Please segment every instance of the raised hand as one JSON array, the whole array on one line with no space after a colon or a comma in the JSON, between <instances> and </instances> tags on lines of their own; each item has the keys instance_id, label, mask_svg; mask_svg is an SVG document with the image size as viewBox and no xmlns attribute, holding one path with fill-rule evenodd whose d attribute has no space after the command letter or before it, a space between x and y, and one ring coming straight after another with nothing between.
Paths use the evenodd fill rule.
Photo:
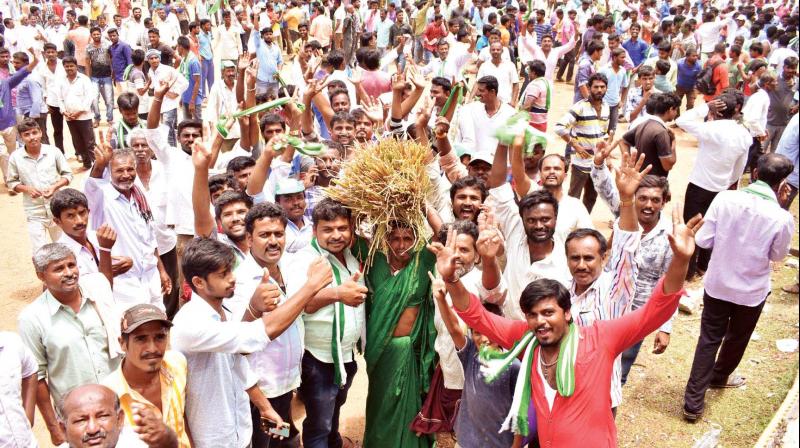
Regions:
<instances>
[{"instance_id":1,"label":"raised hand","mask_svg":"<svg viewBox=\"0 0 800 448\"><path fill-rule=\"evenodd\" d=\"M192 148L192 161L195 169L208 169L210 164L211 156L211 149L199 138L194 141Z\"/></svg>"},{"instance_id":2,"label":"raised hand","mask_svg":"<svg viewBox=\"0 0 800 448\"><path fill-rule=\"evenodd\" d=\"M352 84L357 85L361 83L363 78L363 74L361 69L357 67L356 68L352 70L349 79Z\"/></svg>"},{"instance_id":3,"label":"raised hand","mask_svg":"<svg viewBox=\"0 0 800 448\"><path fill-rule=\"evenodd\" d=\"M412 83L419 89L423 89L426 87L427 81L422 73L418 70L416 66L412 64L413 65L407 65L406 72L407 70L407 76Z\"/></svg>"},{"instance_id":4,"label":"raised hand","mask_svg":"<svg viewBox=\"0 0 800 448\"><path fill-rule=\"evenodd\" d=\"M373 97L367 97L362 100L361 105L364 111L370 120L374 123L383 123L383 107L380 101Z\"/></svg>"},{"instance_id":5,"label":"raised hand","mask_svg":"<svg viewBox=\"0 0 800 448\"><path fill-rule=\"evenodd\" d=\"M159 81L159 85L154 88L154 98L162 98L167 93L174 83L176 79L163 79ZM170 77L173 78L175 77Z\"/></svg>"},{"instance_id":6,"label":"raised hand","mask_svg":"<svg viewBox=\"0 0 800 448\"><path fill-rule=\"evenodd\" d=\"M320 256L313 260L308 269L307 276L307 283L317 291L321 290L330 284L333 280L332 270L329 262L324 258Z\"/></svg>"},{"instance_id":7,"label":"raised hand","mask_svg":"<svg viewBox=\"0 0 800 448\"><path fill-rule=\"evenodd\" d=\"M446 288L445 284L441 278L438 274L434 275L433 273L429 271L428 275L431 281L431 285L432 295L435 300L440 301L444 301L446 294Z\"/></svg>"},{"instance_id":8,"label":"raised hand","mask_svg":"<svg viewBox=\"0 0 800 448\"><path fill-rule=\"evenodd\" d=\"M392 91L398 91L402 93L405 88L406 84L406 76L404 72L397 72L392 77Z\"/></svg>"},{"instance_id":9,"label":"raised hand","mask_svg":"<svg viewBox=\"0 0 800 448\"><path fill-rule=\"evenodd\" d=\"M111 249L114 245L116 241L117 237L116 233L111 227L106 224L102 224L96 231L96 235L98 242L101 249Z\"/></svg>"},{"instance_id":10,"label":"raised hand","mask_svg":"<svg viewBox=\"0 0 800 448\"><path fill-rule=\"evenodd\" d=\"M451 228L448 231L446 243L445 245L438 242L434 242L427 245L428 250L432 252L436 257L436 268L441 278L448 282L453 282L459 280L454 276L457 269L455 247L456 233L455 229Z\"/></svg>"},{"instance_id":11,"label":"raised hand","mask_svg":"<svg viewBox=\"0 0 800 448\"><path fill-rule=\"evenodd\" d=\"M239 56L237 63L237 66L238 70L246 70L250 65L250 59L248 53L244 53Z\"/></svg>"},{"instance_id":12,"label":"raised hand","mask_svg":"<svg viewBox=\"0 0 800 448\"><path fill-rule=\"evenodd\" d=\"M249 304L251 314L255 314L251 311L255 310L258 313L270 312L276 308L280 302L281 292L278 286L273 283L270 279L270 275L268 269L264 267L264 272L261 280L252 295ZM259 317L261 316L255 315L253 317Z\"/></svg>"},{"instance_id":13,"label":"raised hand","mask_svg":"<svg viewBox=\"0 0 800 448\"><path fill-rule=\"evenodd\" d=\"M368 291L367 287L358 283L362 273L359 270L337 288L338 296L339 301L340 301L346 305L354 307L361 305L365 301Z\"/></svg>"},{"instance_id":14,"label":"raised hand","mask_svg":"<svg viewBox=\"0 0 800 448\"><path fill-rule=\"evenodd\" d=\"M112 154L112 150L109 143L108 138L111 134L99 129L99 133L94 150L95 162L94 162L96 166L104 168L109 162Z\"/></svg>"},{"instance_id":15,"label":"raised hand","mask_svg":"<svg viewBox=\"0 0 800 448\"><path fill-rule=\"evenodd\" d=\"M448 118L443 116L440 116L435 119L433 131L434 135L437 139L442 139L447 137L450 128L450 124Z\"/></svg>"},{"instance_id":16,"label":"raised hand","mask_svg":"<svg viewBox=\"0 0 800 448\"><path fill-rule=\"evenodd\" d=\"M684 223L683 216L683 205L680 203L676 203L673 208L672 213L673 228L672 233L668 235L669 242L673 252L673 258L681 257L688 260L694 252L695 246L695 236L704 223L702 215L698 214L693 217L686 223Z\"/></svg>"},{"instance_id":17,"label":"raised hand","mask_svg":"<svg viewBox=\"0 0 800 448\"><path fill-rule=\"evenodd\" d=\"M614 168L616 177L615 182L620 195L620 201L631 201L643 177L653 168L649 165L643 169L641 168L644 162L644 154L637 157L637 151L631 150L630 154L623 151L621 163L619 167Z\"/></svg>"},{"instance_id":18,"label":"raised hand","mask_svg":"<svg viewBox=\"0 0 800 448\"><path fill-rule=\"evenodd\" d=\"M610 154L614 146L609 145L604 142L600 142L604 144L598 144L595 150L595 154L593 160L595 166L601 167L606 160Z\"/></svg>"},{"instance_id":19,"label":"raised hand","mask_svg":"<svg viewBox=\"0 0 800 448\"><path fill-rule=\"evenodd\" d=\"M480 231L478 239L476 243L477 250L480 256L487 259L496 257L504 246L504 239L502 234L497 227L494 221L494 214L489 214L485 220L484 229Z\"/></svg>"}]
</instances>

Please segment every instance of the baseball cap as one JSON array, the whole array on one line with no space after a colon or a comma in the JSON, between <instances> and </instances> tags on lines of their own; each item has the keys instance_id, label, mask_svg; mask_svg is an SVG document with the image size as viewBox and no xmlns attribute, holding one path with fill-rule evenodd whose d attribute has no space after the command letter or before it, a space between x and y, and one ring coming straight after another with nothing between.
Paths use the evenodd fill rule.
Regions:
<instances>
[{"instance_id":1,"label":"baseball cap","mask_svg":"<svg viewBox=\"0 0 800 448\"><path fill-rule=\"evenodd\" d=\"M221 65L222 69L231 68L236 68L236 64L233 61L229 60L223 60L221 63Z\"/></svg>"},{"instance_id":2,"label":"baseball cap","mask_svg":"<svg viewBox=\"0 0 800 448\"><path fill-rule=\"evenodd\" d=\"M743 14L738 14L735 16L735 20L738 21L740 20L745 22L746 18Z\"/></svg>"},{"instance_id":3,"label":"baseball cap","mask_svg":"<svg viewBox=\"0 0 800 448\"><path fill-rule=\"evenodd\" d=\"M121 334L129 334L142 325L151 322L160 322L167 327L172 327L172 322L168 320L167 315L159 308L151 304L139 304L130 308L123 313L121 324Z\"/></svg>"},{"instance_id":4,"label":"baseball cap","mask_svg":"<svg viewBox=\"0 0 800 448\"><path fill-rule=\"evenodd\" d=\"M473 154L470 161L470 165L477 161L482 161L487 163L491 165L493 164L493 160L494 158L492 154L484 152L477 152Z\"/></svg>"},{"instance_id":5,"label":"baseball cap","mask_svg":"<svg viewBox=\"0 0 800 448\"><path fill-rule=\"evenodd\" d=\"M275 195L281 195L292 194L302 192L306 189L305 188L302 182L296 179L290 178L283 178L278 181L276 187Z\"/></svg>"}]
</instances>

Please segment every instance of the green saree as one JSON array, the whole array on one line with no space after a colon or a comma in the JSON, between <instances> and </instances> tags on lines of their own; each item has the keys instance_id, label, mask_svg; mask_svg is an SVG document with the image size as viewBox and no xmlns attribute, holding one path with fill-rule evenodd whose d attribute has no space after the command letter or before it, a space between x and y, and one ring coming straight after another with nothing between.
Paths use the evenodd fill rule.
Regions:
<instances>
[{"instance_id":1,"label":"green saree","mask_svg":"<svg viewBox=\"0 0 800 448\"><path fill-rule=\"evenodd\" d=\"M408 266L393 276L385 255L381 253L376 254L366 277L371 296L367 302L367 330L365 356L369 381L366 412L365 448L427 448L432 446L433 440L427 436L417 437L408 427L421 408L435 365L434 341L436 332L433 321L435 310L431 295L430 282L427 272L435 269L435 258L428 250L424 249L414 255ZM409 336L393 337L394 330L403 311L409 307L418 307L418 315Z\"/></svg>"}]
</instances>

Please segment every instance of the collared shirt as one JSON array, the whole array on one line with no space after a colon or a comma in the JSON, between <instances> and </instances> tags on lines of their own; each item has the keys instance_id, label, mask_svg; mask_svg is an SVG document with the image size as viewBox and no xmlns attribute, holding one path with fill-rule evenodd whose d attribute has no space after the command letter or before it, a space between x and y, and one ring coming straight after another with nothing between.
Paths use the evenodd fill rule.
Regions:
<instances>
[{"instance_id":1,"label":"collared shirt","mask_svg":"<svg viewBox=\"0 0 800 448\"><path fill-rule=\"evenodd\" d=\"M251 369L258 377L258 384L263 393L269 398L277 397L297 388L300 384L301 373L300 369L303 352L303 329L302 320L299 316L282 334L272 341L263 349L246 355ZM251 298L257 287L261 284L265 268L261 267L251 254L247 254L246 258L236 269L236 285L234 295L229 301L232 315L234 319L241 319L245 314ZM283 267L287 256L285 253L279 264L279 268L285 275L286 271ZM283 304L289 299L282 292L278 306ZM269 282L277 285L274 279L270 278Z\"/></svg>"},{"instance_id":2,"label":"collared shirt","mask_svg":"<svg viewBox=\"0 0 800 448\"><path fill-rule=\"evenodd\" d=\"M500 63L496 65L493 61L487 61L482 64L478 72L477 77L479 79L484 76L494 76L498 82L498 86L497 97L505 103L511 104L519 98L512 98L514 85L519 85L519 76L515 65L509 61L504 61L501 59Z\"/></svg>"},{"instance_id":3,"label":"collared shirt","mask_svg":"<svg viewBox=\"0 0 800 448\"><path fill-rule=\"evenodd\" d=\"M43 62L37 66L37 70L44 83L44 97L46 105L55 107L59 107L62 103L59 85L66 76L63 66L60 60L57 60L55 69L51 71L46 62Z\"/></svg>"},{"instance_id":4,"label":"collared shirt","mask_svg":"<svg viewBox=\"0 0 800 448\"><path fill-rule=\"evenodd\" d=\"M179 148L169 146L167 139L167 127L163 125L159 128L145 130L148 144L164 168L164 172L167 177L167 197L165 223L174 226L175 232L179 235L194 235L194 216L191 197L194 172L191 156Z\"/></svg>"},{"instance_id":5,"label":"collared shirt","mask_svg":"<svg viewBox=\"0 0 800 448\"><path fill-rule=\"evenodd\" d=\"M794 231L794 218L778 204L773 192L769 191L772 201L744 191L722 191L714 199L704 217L705 223L695 237L698 246L713 250L704 281L705 292L716 299L754 308L765 300L770 290L770 261L781 261L788 253Z\"/></svg>"},{"instance_id":6,"label":"collared shirt","mask_svg":"<svg viewBox=\"0 0 800 448\"><path fill-rule=\"evenodd\" d=\"M607 136L610 112L608 104L602 103L599 115L589 100L581 100L572 106L555 125L555 131L558 136L570 135L575 142L588 153L588 157L584 158L576 152L571 155L571 163L576 167L588 172L592 164L594 149L598 143L605 140Z\"/></svg>"},{"instance_id":7,"label":"collared shirt","mask_svg":"<svg viewBox=\"0 0 800 448\"><path fill-rule=\"evenodd\" d=\"M749 149L752 143L752 137L745 127L733 120L724 120L702 121L708 112L708 106L702 103L687 111L675 120L676 124L698 140L698 150L695 165L689 177L691 183L708 191L717 192L726 190L741 177L747 161Z\"/></svg>"},{"instance_id":8,"label":"collared shirt","mask_svg":"<svg viewBox=\"0 0 800 448\"><path fill-rule=\"evenodd\" d=\"M333 363L332 350L332 328L334 320L334 304L330 304L312 313L304 313L302 317L305 331L304 338L305 348L318 360L325 363ZM344 305L344 331L341 341L341 350L344 362L349 362L353 360L353 351L365 328L365 304L354 307ZM294 254L287 265L287 269L282 270L287 286L287 296L293 296L306 281L308 268L312 261L321 255L309 245ZM359 263L348 249L344 250L345 265L341 264L336 257L323 250L327 259L331 264L336 265L341 273L343 282L362 269ZM363 285L364 281L362 276L357 283Z\"/></svg>"},{"instance_id":9,"label":"collared shirt","mask_svg":"<svg viewBox=\"0 0 800 448\"><path fill-rule=\"evenodd\" d=\"M152 223L152 219L148 222L141 216L139 208L133 198L128 199L114 187L108 179L100 179L92 177L87 177L84 191L89 203L91 227L95 230L103 224L107 224L114 229L117 235L117 239L112 249L112 255L131 257L133 264L131 268L126 274L140 276L147 272L157 268L157 261L155 253L157 247Z\"/></svg>"},{"instance_id":10,"label":"collared shirt","mask_svg":"<svg viewBox=\"0 0 800 448\"><path fill-rule=\"evenodd\" d=\"M634 87L629 89L627 99L624 110L624 115L626 119L632 122L630 128L632 128L635 121L644 116L649 116L646 111L644 105L641 109L636 119L632 119L631 114L639 105L643 99L643 93L641 87ZM651 94L664 93L654 87L651 90Z\"/></svg>"},{"instance_id":11,"label":"collared shirt","mask_svg":"<svg viewBox=\"0 0 800 448\"><path fill-rule=\"evenodd\" d=\"M286 230L286 245L285 252L291 254L295 253L309 245L312 238L312 221L304 215L302 218L303 220L303 226L299 227L291 221L287 221Z\"/></svg>"},{"instance_id":12,"label":"collared shirt","mask_svg":"<svg viewBox=\"0 0 800 448\"><path fill-rule=\"evenodd\" d=\"M163 255L176 247L177 241L177 237L174 230L165 224L166 209L167 203L167 191L168 180L162 163L158 160L150 160L151 170L149 183L147 187L142 183L140 175L136 177L136 183L142 190L147 199L153 215L153 227L155 234L157 248L159 255Z\"/></svg>"},{"instance_id":13,"label":"collared shirt","mask_svg":"<svg viewBox=\"0 0 800 448\"><path fill-rule=\"evenodd\" d=\"M96 232L91 230L87 230L87 239L94 249L94 254L85 246L81 244L64 232L57 242L68 246L75 256L80 276L99 273L99 244L96 236Z\"/></svg>"},{"instance_id":14,"label":"collared shirt","mask_svg":"<svg viewBox=\"0 0 800 448\"><path fill-rule=\"evenodd\" d=\"M225 320L202 298L193 293L191 300L179 310L173 321L174 325L170 332L171 346L186 356L188 372L186 387L186 422L190 429L194 446L198 448L211 448L224 447L245 448L251 443L252 423L249 400L246 390L256 384L257 379L251 370L244 354L261 350L270 342L263 323L260 319L252 322L242 322L235 319L229 311L225 310Z\"/></svg>"},{"instance_id":15,"label":"collared shirt","mask_svg":"<svg viewBox=\"0 0 800 448\"><path fill-rule=\"evenodd\" d=\"M641 234L639 230L632 232L621 230L615 222L613 232L613 239L610 258L603 271L591 286L581 294L576 294L574 279L569 289L572 303L572 315L578 325L582 327L591 327L595 322L617 319L630 310L635 291L634 285L637 275L636 255L641 239ZM614 363L611 386L611 397L612 407L618 406L622 401L621 378L621 364L618 356Z\"/></svg>"},{"instance_id":16,"label":"collared shirt","mask_svg":"<svg viewBox=\"0 0 800 448\"><path fill-rule=\"evenodd\" d=\"M198 36L199 46L199 54L202 59L211 61L213 59L212 44L212 34L201 31Z\"/></svg>"},{"instance_id":17,"label":"collared shirt","mask_svg":"<svg viewBox=\"0 0 800 448\"><path fill-rule=\"evenodd\" d=\"M42 190L48 188L62 178L72 181L72 172L62 152L53 146L42 144L39 155L35 160L23 147L18 149L9 156L7 183L8 188L12 190L18 185L27 185ZM42 196L34 199L26 192L23 196L23 206L28 220L48 220L53 218L49 206L49 200Z\"/></svg>"},{"instance_id":18,"label":"collared shirt","mask_svg":"<svg viewBox=\"0 0 800 448\"><path fill-rule=\"evenodd\" d=\"M47 379L53 403L58 404L69 390L80 385L98 382L119 366L121 351L118 340L119 334L119 316L113 311L114 301L108 280L100 275L81 276L79 282L82 298L78 313L61 303L47 290L20 312L18 319L18 330L25 344L32 351L38 366L38 380Z\"/></svg>"},{"instance_id":19,"label":"collared shirt","mask_svg":"<svg viewBox=\"0 0 800 448\"><path fill-rule=\"evenodd\" d=\"M214 43L212 52L218 56L220 60L236 60L242 52L242 42L240 36L241 29L237 26L232 24L229 29L223 25L218 27L214 30L213 39Z\"/></svg>"},{"instance_id":20,"label":"collared shirt","mask_svg":"<svg viewBox=\"0 0 800 448\"><path fill-rule=\"evenodd\" d=\"M501 102L500 107L494 115L489 116L486 111L485 105L478 101L476 101L462 106L459 123L460 143L476 152L481 152L494 154L497 146L497 140L494 134L496 129L506 124L509 118L517 111L505 102Z\"/></svg>"},{"instance_id":21,"label":"collared shirt","mask_svg":"<svg viewBox=\"0 0 800 448\"><path fill-rule=\"evenodd\" d=\"M794 168L792 172L786 181L795 188L798 188L799 180L800 158L798 149L800 145L800 127L798 121L798 114L795 114L790 120L782 136L776 149L776 153L784 155L790 159L794 164Z\"/></svg>"},{"instance_id":22,"label":"collared shirt","mask_svg":"<svg viewBox=\"0 0 800 448\"><path fill-rule=\"evenodd\" d=\"M91 105L97 94L97 89L95 89L89 77L81 73L76 73L75 78L71 81L65 77L59 85L59 98L62 102L59 106L61 113L71 113L80 112L76 120L91 120L93 116Z\"/></svg>"},{"instance_id":23,"label":"collared shirt","mask_svg":"<svg viewBox=\"0 0 800 448\"><path fill-rule=\"evenodd\" d=\"M749 129L750 133L753 137L760 137L766 135L767 118L770 105L770 97L767 91L763 89L760 89L749 97L742 110L742 120L744 125Z\"/></svg>"},{"instance_id":24,"label":"collared shirt","mask_svg":"<svg viewBox=\"0 0 800 448\"><path fill-rule=\"evenodd\" d=\"M121 82L123 79L123 75L126 68L129 64L132 64L131 56L132 52L131 46L129 44L119 40L117 43L110 46L111 58L111 66L113 77L116 82Z\"/></svg>"},{"instance_id":25,"label":"collared shirt","mask_svg":"<svg viewBox=\"0 0 800 448\"><path fill-rule=\"evenodd\" d=\"M527 237L524 228L514 197L510 184L506 184L490 190L490 198L496 202L495 209L495 216L504 234L508 259L514 261L507 264L503 276L508 287L508 293L502 305L504 316L511 319L523 319L524 315L519 307L519 298L523 290L530 282L542 278L548 278L556 280L566 286L570 284L571 275L568 269L563 240L556 234L554 238L552 253L541 260L531 262Z\"/></svg>"},{"instance_id":26,"label":"collared shirt","mask_svg":"<svg viewBox=\"0 0 800 448\"><path fill-rule=\"evenodd\" d=\"M151 70L151 85L158 85L163 80L167 81L172 80L175 82L168 92L179 94L174 98L165 95L162 100L162 104L161 113L167 112L172 110L177 109L181 94L188 88L189 82L185 77L178 73L176 69L170 66L160 63L155 70Z\"/></svg>"},{"instance_id":27,"label":"collared shirt","mask_svg":"<svg viewBox=\"0 0 800 448\"><path fill-rule=\"evenodd\" d=\"M214 83L209 92L207 105L203 112L205 121L210 123L212 127L215 126L221 115L229 116L238 110L238 103L236 99L235 84L231 87L227 86L224 80ZM240 128L237 119L228 133L228 139L236 139L240 137Z\"/></svg>"},{"instance_id":28,"label":"collared shirt","mask_svg":"<svg viewBox=\"0 0 800 448\"><path fill-rule=\"evenodd\" d=\"M190 448L190 444L184 420L184 412L186 400L187 366L187 360L179 351L167 350L164 354L159 372L161 395L161 408L156 407L135 389L131 388L122 371L122 365L103 380L102 383L116 393L119 398L121 407L125 413L127 426L131 427L135 426L131 405L135 403L151 408L178 437L178 448Z\"/></svg>"},{"instance_id":29,"label":"collared shirt","mask_svg":"<svg viewBox=\"0 0 800 448\"><path fill-rule=\"evenodd\" d=\"M32 118L39 118L44 111L46 113L43 94L42 80L35 74L26 78L17 88L17 94L16 111L18 115L23 115Z\"/></svg>"},{"instance_id":30,"label":"collared shirt","mask_svg":"<svg viewBox=\"0 0 800 448\"><path fill-rule=\"evenodd\" d=\"M11 448L34 448L38 446L24 409L21 385L22 380L28 378L37 373L38 368L36 360L33 355L16 333L4 331L0 333L0 373L4 379L0 383L0 446Z\"/></svg>"}]
</instances>

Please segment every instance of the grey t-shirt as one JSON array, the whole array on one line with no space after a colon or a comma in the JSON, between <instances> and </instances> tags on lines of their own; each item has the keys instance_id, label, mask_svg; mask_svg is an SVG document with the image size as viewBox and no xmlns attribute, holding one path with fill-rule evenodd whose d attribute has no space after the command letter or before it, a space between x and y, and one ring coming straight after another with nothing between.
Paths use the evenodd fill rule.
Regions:
<instances>
[{"instance_id":1,"label":"grey t-shirt","mask_svg":"<svg viewBox=\"0 0 800 448\"><path fill-rule=\"evenodd\" d=\"M487 384L480 370L480 365L477 348L469 336L465 347L457 353L463 367L465 381L455 426L456 435L459 445L468 448L477 447L488 448L492 447L507 448L513 444L513 434L509 431L498 432L508 414L512 401L514 389L520 366L519 360L514 360L511 366L493 383Z\"/></svg>"}]
</instances>

